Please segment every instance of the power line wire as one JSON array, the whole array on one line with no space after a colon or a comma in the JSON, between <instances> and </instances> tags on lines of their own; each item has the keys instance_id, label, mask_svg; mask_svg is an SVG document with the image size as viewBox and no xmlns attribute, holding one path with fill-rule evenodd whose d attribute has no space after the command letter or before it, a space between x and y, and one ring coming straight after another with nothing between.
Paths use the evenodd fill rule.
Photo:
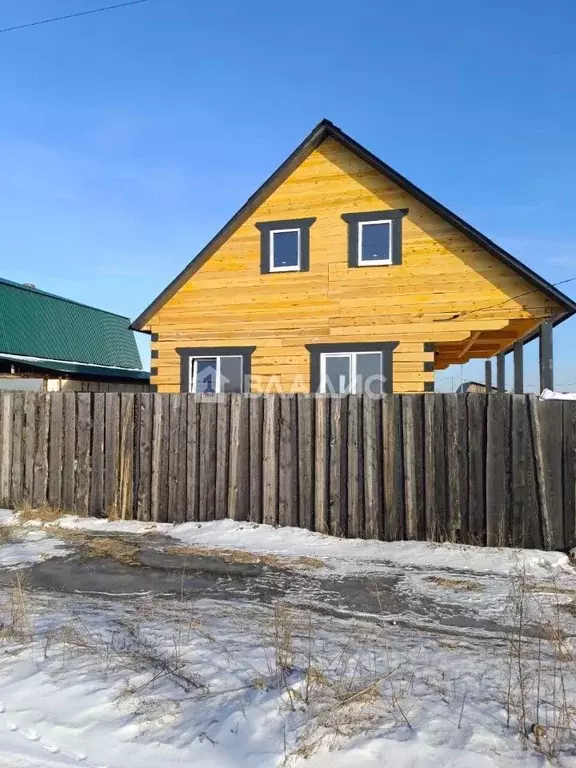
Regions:
<instances>
[{"instance_id":1,"label":"power line wire","mask_svg":"<svg viewBox=\"0 0 576 768\"><path fill-rule=\"evenodd\" d=\"M53 17L10 27L0 28L0 33L4 33L36 26L43 25L50 23L79 17L103 12L144 3L149 0L127 0L129 1L94 9L56 17Z\"/></svg>"}]
</instances>

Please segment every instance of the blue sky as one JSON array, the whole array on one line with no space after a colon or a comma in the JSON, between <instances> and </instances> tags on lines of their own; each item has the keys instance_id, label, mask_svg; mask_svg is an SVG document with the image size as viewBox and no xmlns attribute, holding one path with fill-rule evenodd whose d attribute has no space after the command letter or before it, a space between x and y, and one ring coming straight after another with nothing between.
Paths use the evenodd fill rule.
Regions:
<instances>
[{"instance_id":1,"label":"blue sky","mask_svg":"<svg viewBox=\"0 0 576 768\"><path fill-rule=\"evenodd\" d=\"M0 214L1 276L135 317L213 235L321 118L325 116L552 282L576 276L575 158L576 112L576 3L558 0L546 8L533 0L443 0L308 2L151 0L141 5L0 35ZM107 5L108 0L0 0L0 27ZM556 382L576 391L576 362L572 350L576 319L556 330ZM438 373L438 389L450 388L462 374L459 368ZM536 350L527 352L527 383L537 385ZM464 377L480 376L481 363L465 366ZM576 281L562 288L576 297Z\"/></svg>"}]
</instances>

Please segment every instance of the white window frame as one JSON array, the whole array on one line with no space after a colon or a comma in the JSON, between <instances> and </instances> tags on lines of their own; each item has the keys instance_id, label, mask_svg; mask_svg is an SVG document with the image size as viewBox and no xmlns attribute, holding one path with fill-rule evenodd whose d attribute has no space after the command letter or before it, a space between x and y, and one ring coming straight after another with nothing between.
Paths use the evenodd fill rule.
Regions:
<instances>
[{"instance_id":1,"label":"white window frame","mask_svg":"<svg viewBox=\"0 0 576 768\"><path fill-rule=\"evenodd\" d=\"M369 351L347 352L329 352L321 353L320 358L320 393L327 394L326 359L329 357L344 357L350 359L350 381L349 390L346 394L357 394L357 358L362 355L371 355L378 354L380 357L380 370L383 371L383 352L376 350Z\"/></svg>"},{"instance_id":2,"label":"white window frame","mask_svg":"<svg viewBox=\"0 0 576 768\"><path fill-rule=\"evenodd\" d=\"M381 219L383 220L369 221L362 221L358 222L358 266L367 266L392 265L392 232L394 224L394 219ZM362 259L362 251L363 227L372 226L377 224L384 224L388 225L389 236L388 243L388 247L389 255L387 259L380 259L376 260L372 259Z\"/></svg>"},{"instance_id":3,"label":"white window frame","mask_svg":"<svg viewBox=\"0 0 576 768\"><path fill-rule=\"evenodd\" d=\"M300 271L301 263L301 229L297 227L291 228L270 230L269 234L270 272L277 272ZM297 235L298 253L297 251L298 260L296 266L286 266L276 267L274 264L274 235L276 234L296 231Z\"/></svg>"},{"instance_id":4,"label":"white window frame","mask_svg":"<svg viewBox=\"0 0 576 768\"><path fill-rule=\"evenodd\" d=\"M189 371L190 393L196 394L197 366L194 365L196 361L216 359L216 379L215 394L221 394L221 360L225 358L227 359L234 358L239 359L241 363L241 381L243 390L244 378L244 359L242 355L212 355L208 354L204 356L190 356L189 361ZM210 393L199 393L204 395Z\"/></svg>"}]
</instances>

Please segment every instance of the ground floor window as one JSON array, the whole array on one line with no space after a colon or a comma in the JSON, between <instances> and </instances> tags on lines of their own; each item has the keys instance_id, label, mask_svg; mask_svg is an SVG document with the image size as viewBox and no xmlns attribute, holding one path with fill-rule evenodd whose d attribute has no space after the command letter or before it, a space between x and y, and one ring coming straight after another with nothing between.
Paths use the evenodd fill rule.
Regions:
<instances>
[{"instance_id":1,"label":"ground floor window","mask_svg":"<svg viewBox=\"0 0 576 768\"><path fill-rule=\"evenodd\" d=\"M255 347L241 347L237 348L181 348L176 350L181 357L181 391L200 394L239 393L250 391L250 359Z\"/></svg>"},{"instance_id":2,"label":"ground floor window","mask_svg":"<svg viewBox=\"0 0 576 768\"><path fill-rule=\"evenodd\" d=\"M378 395L392 392L392 354L397 342L337 345L329 344L307 345L311 358L311 385L312 391L328 394L342 395L347 394L365 394Z\"/></svg>"}]
</instances>

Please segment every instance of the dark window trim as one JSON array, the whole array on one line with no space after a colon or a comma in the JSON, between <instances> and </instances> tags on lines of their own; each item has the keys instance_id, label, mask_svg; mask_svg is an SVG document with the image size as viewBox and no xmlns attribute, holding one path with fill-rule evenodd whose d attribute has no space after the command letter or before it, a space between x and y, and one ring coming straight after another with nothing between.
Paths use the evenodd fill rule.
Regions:
<instances>
[{"instance_id":1,"label":"dark window trim","mask_svg":"<svg viewBox=\"0 0 576 768\"><path fill-rule=\"evenodd\" d=\"M255 223L256 228L260 231L260 256L261 274L267 274L271 273L270 264L270 232L277 230L283 230L298 229L300 232L300 251L299 266L298 270L279 270L280 272L285 271L304 272L309 271L310 247L310 228L317 219L313 217L311 218L306 218L287 220L261 222Z\"/></svg>"},{"instance_id":2,"label":"dark window trim","mask_svg":"<svg viewBox=\"0 0 576 768\"><path fill-rule=\"evenodd\" d=\"M176 348L176 352L180 357L180 391L190 393L190 358L225 356L241 356L242 358L243 393L250 393L251 357L257 346L242 346L240 347L194 347Z\"/></svg>"},{"instance_id":3,"label":"dark window trim","mask_svg":"<svg viewBox=\"0 0 576 768\"><path fill-rule=\"evenodd\" d=\"M311 391L315 393L320 391L320 356L327 353L366 352L381 352L383 372L385 378L384 393L389 394L393 393L393 351L398 345L400 341L392 341L388 342L346 343L343 344L333 343L309 344L304 346L310 353L310 375Z\"/></svg>"},{"instance_id":4,"label":"dark window trim","mask_svg":"<svg viewBox=\"0 0 576 768\"><path fill-rule=\"evenodd\" d=\"M340 216L348 224L348 267L355 268L401 265L402 261L402 219L408 213L408 209L394 209L390 210L374 211L358 213L345 213ZM379 264L359 263L359 236L360 224L376 221L391 221L391 264Z\"/></svg>"}]
</instances>

